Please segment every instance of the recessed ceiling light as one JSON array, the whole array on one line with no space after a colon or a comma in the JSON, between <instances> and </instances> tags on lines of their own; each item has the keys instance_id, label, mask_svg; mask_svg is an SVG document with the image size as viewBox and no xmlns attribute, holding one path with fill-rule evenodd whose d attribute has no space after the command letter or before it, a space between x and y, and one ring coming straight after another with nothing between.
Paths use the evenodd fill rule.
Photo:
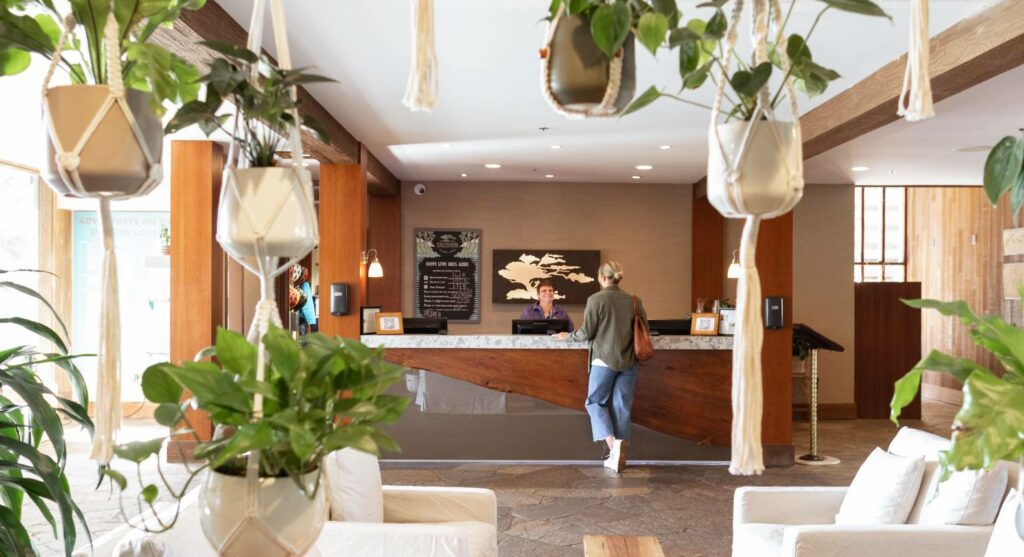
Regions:
<instances>
[{"instance_id":1,"label":"recessed ceiling light","mask_svg":"<svg viewBox=\"0 0 1024 557\"><path fill-rule=\"evenodd\" d=\"M553 144L555 145L550 145L550 149L557 150L561 149L561 145Z\"/></svg>"},{"instance_id":2,"label":"recessed ceiling light","mask_svg":"<svg viewBox=\"0 0 1024 557\"><path fill-rule=\"evenodd\" d=\"M634 167L638 170L651 170L655 167L649 164L640 164L642 165L637 165Z\"/></svg>"},{"instance_id":3,"label":"recessed ceiling light","mask_svg":"<svg viewBox=\"0 0 1024 557\"><path fill-rule=\"evenodd\" d=\"M659 148L662 150L669 150L673 146L665 144L667 145L661 145Z\"/></svg>"},{"instance_id":4,"label":"recessed ceiling light","mask_svg":"<svg viewBox=\"0 0 1024 557\"><path fill-rule=\"evenodd\" d=\"M855 166L850 169L854 172L864 172L869 170L870 168L866 166Z\"/></svg>"},{"instance_id":5,"label":"recessed ceiling light","mask_svg":"<svg viewBox=\"0 0 1024 557\"><path fill-rule=\"evenodd\" d=\"M461 173L460 176L463 177L468 177L468 174L466 173Z\"/></svg>"},{"instance_id":6,"label":"recessed ceiling light","mask_svg":"<svg viewBox=\"0 0 1024 557\"><path fill-rule=\"evenodd\" d=\"M446 143L442 145L442 147L447 148L451 148L453 145L450 143Z\"/></svg>"},{"instance_id":7,"label":"recessed ceiling light","mask_svg":"<svg viewBox=\"0 0 1024 557\"><path fill-rule=\"evenodd\" d=\"M640 180L642 176L634 175L632 177L633 180Z\"/></svg>"},{"instance_id":8,"label":"recessed ceiling light","mask_svg":"<svg viewBox=\"0 0 1024 557\"><path fill-rule=\"evenodd\" d=\"M896 173L896 171L894 170L890 170L887 172L891 175L895 175Z\"/></svg>"},{"instance_id":9,"label":"recessed ceiling light","mask_svg":"<svg viewBox=\"0 0 1024 557\"><path fill-rule=\"evenodd\" d=\"M545 178L553 178L556 176L553 174L547 174L546 173Z\"/></svg>"},{"instance_id":10,"label":"recessed ceiling light","mask_svg":"<svg viewBox=\"0 0 1024 557\"><path fill-rule=\"evenodd\" d=\"M489 169L499 169L501 168L501 164L493 163L488 163L484 165L484 166Z\"/></svg>"}]
</instances>

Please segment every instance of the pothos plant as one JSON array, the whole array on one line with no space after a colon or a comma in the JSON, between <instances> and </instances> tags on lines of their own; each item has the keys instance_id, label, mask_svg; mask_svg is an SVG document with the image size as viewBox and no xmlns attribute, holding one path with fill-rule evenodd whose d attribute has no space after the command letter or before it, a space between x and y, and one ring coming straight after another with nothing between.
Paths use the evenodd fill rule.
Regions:
<instances>
[{"instance_id":1,"label":"pothos plant","mask_svg":"<svg viewBox=\"0 0 1024 557\"><path fill-rule=\"evenodd\" d=\"M203 7L205 0L113 0L113 13L118 25L118 36L121 53L123 81L127 87L151 93L151 107L159 116L165 112L165 102L179 104L195 99L200 87L196 82L199 74L194 66L151 41L156 31L173 23L184 10L197 10ZM64 15L58 12L54 0L0 0L0 76L19 74L30 66L32 52L52 60L63 26ZM64 48L57 65L69 74L73 84L108 84L110 78L106 60L105 27L111 12L112 0L70 0L71 14L77 24L69 45Z\"/></svg>"},{"instance_id":2,"label":"pothos plant","mask_svg":"<svg viewBox=\"0 0 1024 557\"><path fill-rule=\"evenodd\" d=\"M268 356L263 380L257 378L257 347L235 332L222 328L217 331L215 346L203 352L217 361L190 361L177 365L162 363L151 366L142 375L142 390L147 400L156 404L155 421L176 430L171 435L189 435L198 442L193 456L203 464L189 470L183 487L176 488L159 473L163 489L180 501L197 475L205 469L241 476L245 474L247 453L259 450L259 472L262 477L289 477L311 498L321 484L303 477L318 470L326 454L349 446L375 455L383 450L399 450L394 441L374 426L396 422L411 399L384 394L386 389L403 375L404 368L382 360L382 349L372 350L356 340L310 334L301 343L273 324L262 340ZM155 456L159 472L159 454L168 438L161 437L150 440L123 444L114 449L117 457L140 465ZM194 433L185 410L193 408L207 412L216 429L213 440L203 441ZM139 503L152 510L162 486L146 484L136 493ZM129 484L125 475L109 467L101 472L119 486L123 495ZM163 523L155 511L156 530L169 529L177 518ZM255 413L254 397L257 393L263 396L262 416ZM171 443L166 450L175 450Z\"/></svg>"},{"instance_id":3,"label":"pothos plant","mask_svg":"<svg viewBox=\"0 0 1024 557\"><path fill-rule=\"evenodd\" d=\"M294 111L301 107L301 100L292 97L292 87L299 84L334 82L329 78L306 72L304 68L292 69L281 69L270 59L244 48L218 41L209 41L201 43L223 56L212 62L209 72L198 81L206 84L205 98L186 103L166 126L168 133L196 124L207 136L218 130L226 132L240 145L242 153L252 167L269 167L274 165L274 156L290 128L295 125ZM227 126L231 114L219 112L225 100L239 111L240 117L233 128ZM312 130L326 140L327 134L315 119L305 116L299 124ZM250 79L255 72L259 75L259 79Z\"/></svg>"},{"instance_id":4,"label":"pothos plant","mask_svg":"<svg viewBox=\"0 0 1024 557\"><path fill-rule=\"evenodd\" d=\"M1024 330L1005 322L997 315L978 316L964 301L944 302L933 300L903 300L910 307L938 310L942 315L956 317L966 326L975 343L992 353L1005 370L1001 376L977 362L948 355L934 349L895 384L895 390L891 403L891 419L898 424L898 418L903 408L912 402L919 389L922 373L928 371L947 373L963 383L963 404L954 419L951 449L939 453L943 481L955 470L990 468L1000 460L1016 460L1024 457Z\"/></svg>"},{"instance_id":5,"label":"pothos plant","mask_svg":"<svg viewBox=\"0 0 1024 557\"><path fill-rule=\"evenodd\" d=\"M722 41L728 30L729 21L724 10L730 0L712 0L696 6L713 10L711 17L686 19L674 0L551 0L548 19L553 18L562 6L569 15L581 15L589 19L592 37L601 50L611 59L631 34L656 57L661 51L677 52L681 84L676 95L656 86L649 87L626 108L624 115L640 110L660 98L665 97L711 109L711 107L682 97L683 91L699 89L708 79L715 83L717 70L728 58L733 60L735 69L729 77L724 101L729 108L723 111L727 118L751 119L755 114L759 92L768 85L772 75L783 71L776 45L785 41L790 68L769 98L773 109L785 99L784 80L792 75L797 88L810 97L822 94L830 83L841 76L835 71L821 65L813 59L808 43L823 15L831 9L871 16L889 17L880 7L870 0L818 0L823 6L806 34L786 34L785 30L797 1L791 0L782 23L769 47L769 61L755 64L726 48Z\"/></svg>"},{"instance_id":6,"label":"pothos plant","mask_svg":"<svg viewBox=\"0 0 1024 557\"><path fill-rule=\"evenodd\" d=\"M1007 136L1002 138L992 149L988 155L984 169L983 183L986 194L993 205L997 204L1001 196L1005 194L1009 195L1014 226L1019 226L1019 215L1021 207L1024 206L1024 133L1019 137Z\"/></svg>"}]
</instances>

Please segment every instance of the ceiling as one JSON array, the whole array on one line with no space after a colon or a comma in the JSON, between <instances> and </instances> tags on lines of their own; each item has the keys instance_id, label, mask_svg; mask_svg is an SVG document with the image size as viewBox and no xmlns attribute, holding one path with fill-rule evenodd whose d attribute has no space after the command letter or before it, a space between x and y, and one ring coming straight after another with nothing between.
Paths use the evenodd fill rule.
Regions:
<instances>
[{"instance_id":1,"label":"ceiling","mask_svg":"<svg viewBox=\"0 0 1024 557\"><path fill-rule=\"evenodd\" d=\"M703 109L664 99L630 117L601 120L568 120L554 113L540 96L538 50L545 34L544 14L550 0L446 0L435 3L436 48L440 67L439 106L429 113L411 113L401 103L410 67L410 0L344 0L329 2L304 1L287 2L288 29L294 63L333 77L340 83L311 85L309 89L326 108L401 180L543 181L549 173L559 181L601 182L630 181L635 174L652 183L690 183L705 175L708 113ZM850 175L850 165L871 166L870 180L885 180L890 169L909 174L924 167L937 172L928 181L976 179L979 155L949 155L953 147L991 143L993 137L1009 131L997 111L957 97L939 104L940 118L914 125L896 123L808 162L808 182L847 182L870 177ZM824 16L810 42L815 60L844 74L822 97L801 100L800 110L807 111L860 80L907 50L909 1L879 1L894 22L832 11ZM638 89L652 85L678 87L675 58L664 53L657 59L638 49ZM931 0L931 35L991 4L990 0ZM822 5L818 0L798 0L788 30L805 33ZM249 26L252 0L217 0L244 28ZM1006 100L1013 88L1002 85L985 94L998 96L999 106L1021 107ZM695 7L697 1L679 1L685 17L708 13ZM714 92L708 87L689 98L709 105ZM1013 72L998 78L1024 85L1024 74ZM275 53L268 21L264 47ZM654 170L636 171L638 164L653 164ZM485 163L500 163L502 169L484 169ZM934 159L940 166L919 165Z\"/></svg>"}]
</instances>

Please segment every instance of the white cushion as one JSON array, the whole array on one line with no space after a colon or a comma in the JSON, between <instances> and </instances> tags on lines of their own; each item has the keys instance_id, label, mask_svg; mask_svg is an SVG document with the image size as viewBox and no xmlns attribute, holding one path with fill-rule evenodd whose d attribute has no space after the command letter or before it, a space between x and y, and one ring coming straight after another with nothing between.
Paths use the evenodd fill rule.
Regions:
<instances>
[{"instance_id":1,"label":"white cushion","mask_svg":"<svg viewBox=\"0 0 1024 557\"><path fill-rule=\"evenodd\" d=\"M847 491L835 520L836 524L904 524L917 497L924 470L924 459L904 457L890 454L877 447L861 466Z\"/></svg>"},{"instance_id":2,"label":"white cushion","mask_svg":"<svg viewBox=\"0 0 1024 557\"><path fill-rule=\"evenodd\" d=\"M469 543L469 550L468 554L472 557L497 557L498 553L497 546L497 536L496 525L478 521L459 521L461 522L425 523L419 524L422 526L430 526L437 527L441 526L456 527L465 532Z\"/></svg>"},{"instance_id":3,"label":"white cushion","mask_svg":"<svg viewBox=\"0 0 1024 557\"><path fill-rule=\"evenodd\" d=\"M949 449L951 443L950 439L923 431L907 427L902 427L889 445L888 452L895 455L913 458L924 457L926 461L938 461L938 452Z\"/></svg>"},{"instance_id":4,"label":"white cushion","mask_svg":"<svg viewBox=\"0 0 1024 557\"><path fill-rule=\"evenodd\" d=\"M966 470L955 472L944 482L939 482L940 474L936 473L929 485L925 484L921 496L925 501L919 524L936 525L975 525L982 526L992 524L996 517L1007 485L1007 471L1005 462L998 462L991 470Z\"/></svg>"},{"instance_id":5,"label":"white cushion","mask_svg":"<svg viewBox=\"0 0 1024 557\"><path fill-rule=\"evenodd\" d=\"M367 522L383 523L383 496L382 481L378 461L375 456L352 448L346 448L328 455L325 460L325 467L329 488L328 495L330 500L331 520L336 521Z\"/></svg>"},{"instance_id":6,"label":"white cushion","mask_svg":"<svg viewBox=\"0 0 1024 557\"><path fill-rule=\"evenodd\" d=\"M939 473L937 461L925 459L925 466L922 478L921 488L906 522L906 524L921 524L921 519L924 507L929 498L934 494L935 482L937 481Z\"/></svg>"},{"instance_id":7,"label":"white cushion","mask_svg":"<svg viewBox=\"0 0 1024 557\"><path fill-rule=\"evenodd\" d=\"M786 524L757 523L734 524L732 556L737 557L753 556L764 557L781 557L783 536Z\"/></svg>"},{"instance_id":8,"label":"white cushion","mask_svg":"<svg viewBox=\"0 0 1024 557\"><path fill-rule=\"evenodd\" d=\"M990 539L984 557L1015 557L1024 555L1024 542L1016 531L1015 518L1018 506L1021 502L1021 496L1014 488L1007 496L1003 503L997 519Z\"/></svg>"}]
</instances>

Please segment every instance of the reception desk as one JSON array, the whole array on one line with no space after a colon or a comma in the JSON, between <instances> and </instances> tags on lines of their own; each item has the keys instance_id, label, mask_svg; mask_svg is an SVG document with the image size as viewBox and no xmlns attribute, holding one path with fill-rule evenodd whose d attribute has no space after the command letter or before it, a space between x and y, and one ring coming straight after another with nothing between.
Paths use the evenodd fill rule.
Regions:
<instances>
[{"instance_id":1,"label":"reception desk","mask_svg":"<svg viewBox=\"0 0 1024 557\"><path fill-rule=\"evenodd\" d=\"M547 336L481 335L365 335L360 339L370 347L383 347L386 360L414 369L421 369L500 392L527 396L568 409L582 411L587 393L588 343L559 341ZM640 365L633 410L633 423L676 438L720 446L728 445L731 433L731 351L733 338L728 336L657 336L653 338L656 351L653 359Z\"/></svg>"}]
</instances>

